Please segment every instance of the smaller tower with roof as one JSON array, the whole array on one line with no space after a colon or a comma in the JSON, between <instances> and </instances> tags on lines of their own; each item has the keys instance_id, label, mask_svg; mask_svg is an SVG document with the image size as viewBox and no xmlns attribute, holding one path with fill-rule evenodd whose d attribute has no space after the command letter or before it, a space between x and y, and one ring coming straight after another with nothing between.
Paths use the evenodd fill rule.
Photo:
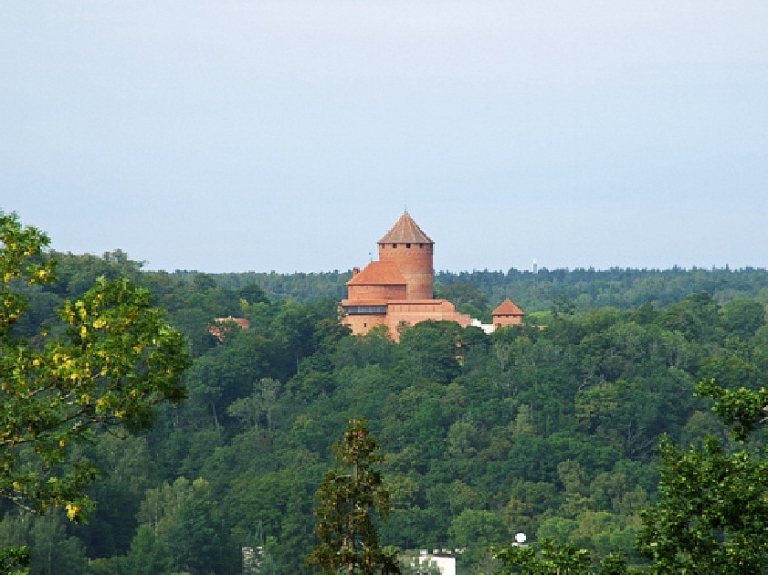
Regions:
<instances>
[{"instance_id":1,"label":"smaller tower with roof","mask_svg":"<svg viewBox=\"0 0 768 575\"><path fill-rule=\"evenodd\" d=\"M508 298L506 298L492 313L493 323L494 329L510 325L520 325L523 319L524 313L521 309Z\"/></svg>"}]
</instances>

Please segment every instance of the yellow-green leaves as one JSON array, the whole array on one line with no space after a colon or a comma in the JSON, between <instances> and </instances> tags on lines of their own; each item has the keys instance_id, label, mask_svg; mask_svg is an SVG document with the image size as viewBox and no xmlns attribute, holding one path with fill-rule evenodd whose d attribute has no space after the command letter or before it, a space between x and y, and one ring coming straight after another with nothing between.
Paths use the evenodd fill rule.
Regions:
<instances>
[{"instance_id":1,"label":"yellow-green leaves","mask_svg":"<svg viewBox=\"0 0 768 575\"><path fill-rule=\"evenodd\" d=\"M45 255L48 237L34 228L22 226L15 215L5 215L0 212L0 495L34 511L41 512L52 506L64 508L70 521L83 521L91 504L84 494L87 486L97 478L94 468L86 461L69 461L71 446L106 426L126 425L133 430L145 428L152 423L152 407L161 401L179 401L186 394L180 379L189 362L186 345L180 334L168 326L162 311L151 305L149 292L121 279L114 281L99 278L83 297L65 304L59 315L69 329L59 337L50 337L46 329L30 338L13 336L12 326L28 307L27 298L15 289L21 281L29 285L53 282L55 262Z\"/></svg>"}]
</instances>

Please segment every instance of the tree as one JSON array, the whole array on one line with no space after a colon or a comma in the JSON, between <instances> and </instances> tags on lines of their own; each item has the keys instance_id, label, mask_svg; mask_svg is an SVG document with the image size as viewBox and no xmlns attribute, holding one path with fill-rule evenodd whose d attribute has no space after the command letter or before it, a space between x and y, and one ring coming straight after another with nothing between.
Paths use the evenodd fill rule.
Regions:
<instances>
[{"instance_id":1,"label":"tree","mask_svg":"<svg viewBox=\"0 0 768 575\"><path fill-rule=\"evenodd\" d=\"M754 335L756 331L766 323L766 311L763 305L757 301L749 299L736 299L725 304L722 308L722 321L725 327L728 331L736 334L745 339Z\"/></svg>"},{"instance_id":2,"label":"tree","mask_svg":"<svg viewBox=\"0 0 768 575\"><path fill-rule=\"evenodd\" d=\"M13 549L27 549L29 555L22 564L29 564L31 573L43 575L80 575L87 571L87 559L85 549L82 543L77 537L69 536L66 531L68 523L62 512L58 511L41 516L35 516L24 510L7 513L0 523L0 549L5 549L5 553ZM13 565L0 564L0 573L7 573Z\"/></svg>"},{"instance_id":3,"label":"tree","mask_svg":"<svg viewBox=\"0 0 768 575\"><path fill-rule=\"evenodd\" d=\"M583 549L579 549L568 543L557 545L552 540L544 539L538 548L529 546L512 545L497 552L494 557L501 561L505 567L517 567L518 571L526 575L574 575L587 574L591 572L590 567L591 560L589 552ZM512 572L506 570L499 572L499 575L505 575Z\"/></svg>"},{"instance_id":4,"label":"tree","mask_svg":"<svg viewBox=\"0 0 768 575\"><path fill-rule=\"evenodd\" d=\"M123 279L111 281L101 278L80 299L65 302L60 314L64 325L56 337L41 327L33 337L19 335L13 328L29 306L29 294L54 280L55 261L47 256L48 237L35 228L22 226L16 215L0 213L0 496L34 512L41 513L53 507L63 507L71 521L81 521L92 504L84 490L97 476L96 468L87 461L73 459L73 446L92 437L98 429L123 426L130 430L147 429L153 421L153 406L164 401L177 402L185 396L185 389L180 379L189 362L187 347L181 335L167 325L163 312L150 304L150 293Z\"/></svg>"},{"instance_id":5,"label":"tree","mask_svg":"<svg viewBox=\"0 0 768 575\"><path fill-rule=\"evenodd\" d=\"M78 575L87 571L87 560L84 547L78 538L66 536L66 521L61 512L54 512L41 517L34 517L29 534L29 545L31 558L30 569L32 573L43 575Z\"/></svg>"},{"instance_id":6,"label":"tree","mask_svg":"<svg viewBox=\"0 0 768 575\"><path fill-rule=\"evenodd\" d=\"M428 320L407 328L401 333L400 346L412 363L411 369L413 374L446 385L456 378L461 372L461 367L457 359L457 344L461 338L461 328L454 322Z\"/></svg>"},{"instance_id":7,"label":"tree","mask_svg":"<svg viewBox=\"0 0 768 575\"><path fill-rule=\"evenodd\" d=\"M125 558L125 572L134 575L165 575L174 572L174 563L169 549L158 537L154 530L148 525L140 525L131 545L129 552Z\"/></svg>"},{"instance_id":8,"label":"tree","mask_svg":"<svg viewBox=\"0 0 768 575\"><path fill-rule=\"evenodd\" d=\"M452 521L449 533L456 547L467 549L466 556L470 562L478 560L483 553L493 544L501 543L509 539L509 531L499 514L488 510L465 509L457 516Z\"/></svg>"},{"instance_id":9,"label":"tree","mask_svg":"<svg viewBox=\"0 0 768 575\"><path fill-rule=\"evenodd\" d=\"M514 572L526 575L585 575L595 572L590 566L591 560L589 551L580 549L569 543L559 544L550 539L544 539L536 546L512 545L496 552L495 557L506 567L515 569L515 571L504 570L496 572L496 575L508 575ZM610 554L601 561L598 571L598 575L624 575L628 572L626 562L620 554Z\"/></svg>"},{"instance_id":10,"label":"tree","mask_svg":"<svg viewBox=\"0 0 768 575\"><path fill-rule=\"evenodd\" d=\"M247 424L250 429L258 430L264 421L266 430L270 434L273 430L274 413L277 403L278 395L281 387L280 382L271 378L262 378L253 384L253 392L250 396L235 400L227 409L228 414L238 418L243 422Z\"/></svg>"},{"instance_id":11,"label":"tree","mask_svg":"<svg viewBox=\"0 0 768 575\"><path fill-rule=\"evenodd\" d=\"M350 418L342 441L334 445L337 458L343 469L332 470L326 474L317 493L319 503L315 513L320 519L315 531L321 541L307 559L308 566L317 565L327 574L334 574L342 570L351 575L358 573L366 575L383 574L400 574L396 554L380 547L378 535L373 522L375 513L386 521L389 509L389 493L383 485L380 474L372 466L385 460L379 453L379 445L369 433L365 419Z\"/></svg>"},{"instance_id":12,"label":"tree","mask_svg":"<svg viewBox=\"0 0 768 575\"><path fill-rule=\"evenodd\" d=\"M712 436L706 438L703 446L684 451L665 438L660 446L661 460L661 478L659 486L659 502L642 513L644 524L638 539L642 553L654 561L654 567L658 573L680 572L705 574L726 573L765 573L768 562L768 531L765 526L768 515L768 458L756 446L747 444L748 436L764 421L768 392L765 388L756 392L745 389L726 390L709 381L697 385L697 394L717 400L712 410L731 428L737 450L731 450L720 440Z\"/></svg>"},{"instance_id":13,"label":"tree","mask_svg":"<svg viewBox=\"0 0 768 575\"><path fill-rule=\"evenodd\" d=\"M237 557L226 538L227 531L224 527L219 511L211 500L209 485L204 479L196 479L192 484L189 496L179 507L175 522L168 527L168 545L174 556L176 564L192 575L206 575L210 573L234 573L234 565L227 565L227 561Z\"/></svg>"}]
</instances>

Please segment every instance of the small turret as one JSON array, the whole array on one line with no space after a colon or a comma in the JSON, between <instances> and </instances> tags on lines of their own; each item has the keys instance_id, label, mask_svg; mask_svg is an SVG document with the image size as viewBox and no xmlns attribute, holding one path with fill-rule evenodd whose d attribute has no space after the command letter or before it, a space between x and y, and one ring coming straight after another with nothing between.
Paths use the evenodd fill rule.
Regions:
<instances>
[{"instance_id":1,"label":"small turret","mask_svg":"<svg viewBox=\"0 0 768 575\"><path fill-rule=\"evenodd\" d=\"M508 298L507 298L492 312L493 324L497 328L498 328L510 325L519 325L523 322L524 313L521 309Z\"/></svg>"}]
</instances>

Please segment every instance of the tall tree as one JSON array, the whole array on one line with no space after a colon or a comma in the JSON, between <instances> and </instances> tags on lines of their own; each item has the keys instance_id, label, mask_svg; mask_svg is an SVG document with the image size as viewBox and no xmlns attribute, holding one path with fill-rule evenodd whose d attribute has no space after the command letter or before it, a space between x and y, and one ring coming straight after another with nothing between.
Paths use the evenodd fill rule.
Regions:
<instances>
[{"instance_id":1,"label":"tall tree","mask_svg":"<svg viewBox=\"0 0 768 575\"><path fill-rule=\"evenodd\" d=\"M764 421L768 392L765 388L756 392L745 389L726 390L706 381L697 387L698 394L715 399L714 412L731 426L737 449L731 450L719 439L709 435L703 446L684 451L665 439L660 448L662 462L659 503L641 513L645 524L638 538L642 553L652 559L657 573L765 573L768 562L768 530L765 525L768 514L768 460L763 448L746 443L749 435Z\"/></svg>"},{"instance_id":2,"label":"tall tree","mask_svg":"<svg viewBox=\"0 0 768 575\"><path fill-rule=\"evenodd\" d=\"M149 292L136 287L127 280L108 281L102 277L81 299L66 302L60 313L64 325L60 336L52 337L44 327L33 337L19 335L13 328L28 306L28 294L53 280L55 263L45 252L49 241L46 235L35 228L22 226L17 216L0 214L0 496L35 512L43 512L52 507L64 507L70 520L79 521L91 505L84 488L96 478L96 467L82 460L72 461L72 446L90 437L99 428L123 425L133 430L147 428L152 422L154 405L165 400L179 401L186 392L179 378L189 362L186 345L181 335L167 325L162 311L151 305Z\"/></svg>"},{"instance_id":3,"label":"tall tree","mask_svg":"<svg viewBox=\"0 0 768 575\"><path fill-rule=\"evenodd\" d=\"M380 547L378 534L373 521L375 513L386 521L389 510L389 493L383 485L380 473L373 468L375 464L383 462L384 458L379 453L379 445L369 433L365 419L351 418L342 441L334 445L334 449L341 468L326 473L318 493L319 503L315 513L320 519L315 531L321 541L307 559L308 566L317 565L327 574L334 574L342 571L350 575L400 574L396 554Z\"/></svg>"}]
</instances>

